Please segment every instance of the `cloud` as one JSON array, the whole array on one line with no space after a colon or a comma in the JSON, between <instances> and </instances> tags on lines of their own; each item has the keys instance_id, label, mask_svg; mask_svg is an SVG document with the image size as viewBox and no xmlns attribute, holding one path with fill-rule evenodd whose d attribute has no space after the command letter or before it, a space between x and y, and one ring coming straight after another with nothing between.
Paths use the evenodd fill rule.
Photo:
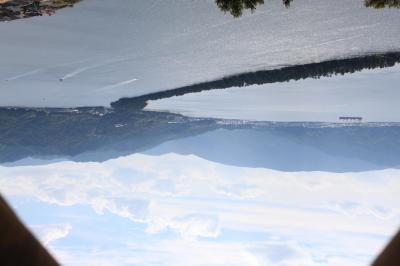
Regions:
<instances>
[{"instance_id":1,"label":"cloud","mask_svg":"<svg viewBox=\"0 0 400 266\"><path fill-rule=\"evenodd\" d=\"M293 241L277 240L258 242L236 243L228 242L220 243L216 242L194 241L188 241L181 239L162 241L153 244L141 243L132 243L125 249L94 250L83 252L78 250L73 256L64 255L65 264L72 265L166 265L183 266L190 265L194 266L207 265L258 266L290 266L294 265L299 266L363 266L368 265L368 261L363 258L342 256L338 254L333 253L328 256L324 254L313 254L309 248Z\"/></svg>"},{"instance_id":2,"label":"cloud","mask_svg":"<svg viewBox=\"0 0 400 266\"><path fill-rule=\"evenodd\" d=\"M178 256L185 263L195 258L197 265L219 265L223 264L238 265L361 265L359 258L363 258L363 264L368 263L397 228L400 216L398 194L400 187L400 170L393 169L356 173L304 172L283 172L266 169L256 169L227 166L207 161L198 157L173 154L154 156L136 154L100 163L57 162L46 165L15 167L0 167L0 189L7 197L37 200L37 206L45 204L64 210L79 206L92 209L92 213L84 212L93 219L90 228L99 233L104 227L94 228L98 222L95 217L102 217L109 222L105 226L113 237L110 244L120 246L119 250L99 246L99 235L93 234L85 245L92 246L102 254L94 252L92 257L99 265L106 252L115 252L121 255L124 261L142 265L163 264L158 259L165 259L167 265L186 265L175 260ZM73 254L62 256L63 261L72 261L81 248L63 250L58 244L59 254ZM70 229L65 227L49 232L43 241L49 243ZM67 218L60 223L68 222L75 228L82 226L83 220L75 219L74 224ZM123 221L128 221L133 227L127 226ZM112 260L105 255L104 261ZM121 265L119 259L114 265ZM137 237L140 241L134 246ZM47 214L38 212L42 216Z\"/></svg>"},{"instance_id":3,"label":"cloud","mask_svg":"<svg viewBox=\"0 0 400 266\"><path fill-rule=\"evenodd\" d=\"M71 225L67 224L56 225L54 224L51 224L47 225L38 225L31 227L38 236L41 242L46 246L47 246L52 242L56 240L61 239L67 236L70 232L72 228Z\"/></svg>"},{"instance_id":4,"label":"cloud","mask_svg":"<svg viewBox=\"0 0 400 266\"><path fill-rule=\"evenodd\" d=\"M152 220L152 221L146 230L146 232L152 233L156 233L167 228L175 230L183 239L188 240L194 240L199 237L208 237L215 238L219 235L218 219L216 216L195 214L185 216L181 217L175 217L171 219L163 219L157 218Z\"/></svg>"}]
</instances>

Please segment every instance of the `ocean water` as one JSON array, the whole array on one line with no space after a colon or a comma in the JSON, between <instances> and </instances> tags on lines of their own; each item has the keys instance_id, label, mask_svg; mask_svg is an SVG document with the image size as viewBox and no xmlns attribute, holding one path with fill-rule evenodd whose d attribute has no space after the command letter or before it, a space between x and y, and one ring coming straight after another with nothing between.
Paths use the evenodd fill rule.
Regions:
<instances>
[{"instance_id":1,"label":"ocean water","mask_svg":"<svg viewBox=\"0 0 400 266\"><path fill-rule=\"evenodd\" d=\"M72 8L62 9L56 16L35 18L0 24L1 41L0 46L0 106L50 107L106 106L124 96L135 96L219 78L227 75L263 69L279 68L283 66L319 62L330 59L400 50L400 13L394 9L378 10L364 7L363 1L343 0L308 0L294 1L290 9L286 9L280 1L269 1L258 7L254 14L246 13L239 19L235 19L219 10L212 0L197 1L175 0L139 0L135 1L117 0L111 1L85 0Z\"/></svg>"}]
</instances>

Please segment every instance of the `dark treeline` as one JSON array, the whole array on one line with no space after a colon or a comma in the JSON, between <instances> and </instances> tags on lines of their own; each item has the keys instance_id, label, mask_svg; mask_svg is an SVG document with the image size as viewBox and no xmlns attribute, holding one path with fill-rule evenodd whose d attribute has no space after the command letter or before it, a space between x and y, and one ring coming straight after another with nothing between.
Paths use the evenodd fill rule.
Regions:
<instances>
[{"instance_id":1,"label":"dark treeline","mask_svg":"<svg viewBox=\"0 0 400 266\"><path fill-rule=\"evenodd\" d=\"M264 0L215 0L215 2L222 12L229 12L232 16L236 17L240 17L243 13L244 10L249 10L254 11L258 5L264 4ZM400 0L364 0L364 4L366 7L381 8L390 8L395 7L400 8ZM281 0L286 7L290 7L290 5L293 0Z\"/></svg>"},{"instance_id":2,"label":"dark treeline","mask_svg":"<svg viewBox=\"0 0 400 266\"><path fill-rule=\"evenodd\" d=\"M381 8L400 8L400 0L365 0L365 5L366 7Z\"/></svg>"},{"instance_id":3,"label":"dark treeline","mask_svg":"<svg viewBox=\"0 0 400 266\"><path fill-rule=\"evenodd\" d=\"M183 95L189 93L199 92L207 90L220 89L224 89L232 87L240 87L252 85L260 85L269 83L284 82L292 80L299 80L309 78L317 78L335 75L342 75L348 73L352 73L367 69L390 67L400 62L400 52L392 52L383 54L371 55L360 57L345 59L332 60L323 62L285 67L280 69L251 72L230 76L217 80L195 84L161 92L154 93L132 98L123 98L111 104L115 108L126 108L141 109L145 107L147 101L160 99Z\"/></svg>"},{"instance_id":4,"label":"dark treeline","mask_svg":"<svg viewBox=\"0 0 400 266\"><path fill-rule=\"evenodd\" d=\"M264 4L264 0L217 0L215 1L218 7L224 12L229 12L232 16L236 17L240 17L242 14L244 10L248 9L252 11L252 12L256 9L257 5L261 5ZM282 0L284 5L289 8L290 4L293 0Z\"/></svg>"}]
</instances>

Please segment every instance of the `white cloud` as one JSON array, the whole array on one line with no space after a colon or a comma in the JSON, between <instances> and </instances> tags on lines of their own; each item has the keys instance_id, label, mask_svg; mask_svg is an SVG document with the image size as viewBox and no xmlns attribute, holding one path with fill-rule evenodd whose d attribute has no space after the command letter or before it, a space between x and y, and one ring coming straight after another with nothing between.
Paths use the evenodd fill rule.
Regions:
<instances>
[{"instance_id":1,"label":"white cloud","mask_svg":"<svg viewBox=\"0 0 400 266\"><path fill-rule=\"evenodd\" d=\"M213 238L217 237L219 233L218 220L217 216L206 215L192 214L181 217L173 217L170 219L166 218L154 217L148 227L146 232L152 233L156 233L167 228L170 228L176 231L183 239L188 240L194 240L198 237L209 237Z\"/></svg>"},{"instance_id":2,"label":"white cloud","mask_svg":"<svg viewBox=\"0 0 400 266\"><path fill-rule=\"evenodd\" d=\"M56 240L61 239L65 237L69 234L72 228L71 225L67 224L53 225L55 224L51 224L47 225L40 225L32 226L32 228L39 238L42 243L46 246L47 246L52 242Z\"/></svg>"},{"instance_id":3,"label":"white cloud","mask_svg":"<svg viewBox=\"0 0 400 266\"><path fill-rule=\"evenodd\" d=\"M397 228L399 217L400 170L393 169L356 173L302 172L283 172L266 169L255 169L227 166L207 161L194 156L186 156L171 154L160 156L150 156L137 154L99 163L58 162L46 165L18 167L0 167L0 191L9 197L35 199L44 204L50 204L60 208L78 206L90 207L93 211L91 215L113 215L140 225L142 237L152 243L143 242L137 245L134 252L129 253L128 246L132 245L132 236L123 239L129 228L110 228L115 231L115 244L125 246L120 252L126 262L143 265L159 264L155 258L163 258L167 261L166 265L186 265L175 262L176 257L191 264L222 265L229 259L227 264L236 265L341 265L361 265L359 257L363 258L363 263L373 258L385 242ZM294 257L285 257L278 262L274 261L277 250L291 249ZM64 252L73 255L61 257L67 262L82 250L71 248ZM67 230L56 230L43 240L48 243ZM277 243L261 239L252 240L254 234L278 238ZM102 255L113 250L101 249L101 253L92 256L100 264ZM165 242L161 235L174 232L174 239Z\"/></svg>"}]
</instances>

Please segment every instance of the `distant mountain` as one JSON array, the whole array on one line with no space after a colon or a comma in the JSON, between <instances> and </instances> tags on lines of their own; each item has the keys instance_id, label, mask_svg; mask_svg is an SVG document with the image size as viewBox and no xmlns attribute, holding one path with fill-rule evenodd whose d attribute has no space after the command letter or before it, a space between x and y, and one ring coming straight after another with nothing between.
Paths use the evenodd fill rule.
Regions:
<instances>
[{"instance_id":1,"label":"distant mountain","mask_svg":"<svg viewBox=\"0 0 400 266\"><path fill-rule=\"evenodd\" d=\"M373 170L400 167L400 124L377 124L330 126L323 124L309 123L305 124L297 123L273 123L261 126L255 124L250 128L220 129L200 135L175 140L164 143L146 152L150 154L163 154L173 152L183 154L193 154L208 160L231 165L247 167L260 167L288 171L321 171L340 172Z\"/></svg>"},{"instance_id":2,"label":"distant mountain","mask_svg":"<svg viewBox=\"0 0 400 266\"><path fill-rule=\"evenodd\" d=\"M69 157L77 156L83 153L102 150L106 151L115 150L121 155L141 151L149 148L168 140L201 133L216 128L216 121L208 119L191 119L178 115L166 113L137 111L114 112L113 110L104 108L51 109L36 109L2 108L0 112L0 163L16 161L28 157L42 158ZM105 160L110 158L106 157L98 160Z\"/></svg>"},{"instance_id":3,"label":"distant mountain","mask_svg":"<svg viewBox=\"0 0 400 266\"><path fill-rule=\"evenodd\" d=\"M52 159L65 158L77 161L103 161L121 156L139 152L153 154L175 153L186 154L193 154L211 161L245 167L262 167L287 171L326 171L339 172L381 169L400 166L400 123L331 124L327 123L293 123L247 122L236 120L197 119L169 113L128 110L121 111L103 108L51 109L34 109L2 108L0 112L0 163L14 162L26 158ZM38 163L33 160L29 162Z\"/></svg>"}]
</instances>

